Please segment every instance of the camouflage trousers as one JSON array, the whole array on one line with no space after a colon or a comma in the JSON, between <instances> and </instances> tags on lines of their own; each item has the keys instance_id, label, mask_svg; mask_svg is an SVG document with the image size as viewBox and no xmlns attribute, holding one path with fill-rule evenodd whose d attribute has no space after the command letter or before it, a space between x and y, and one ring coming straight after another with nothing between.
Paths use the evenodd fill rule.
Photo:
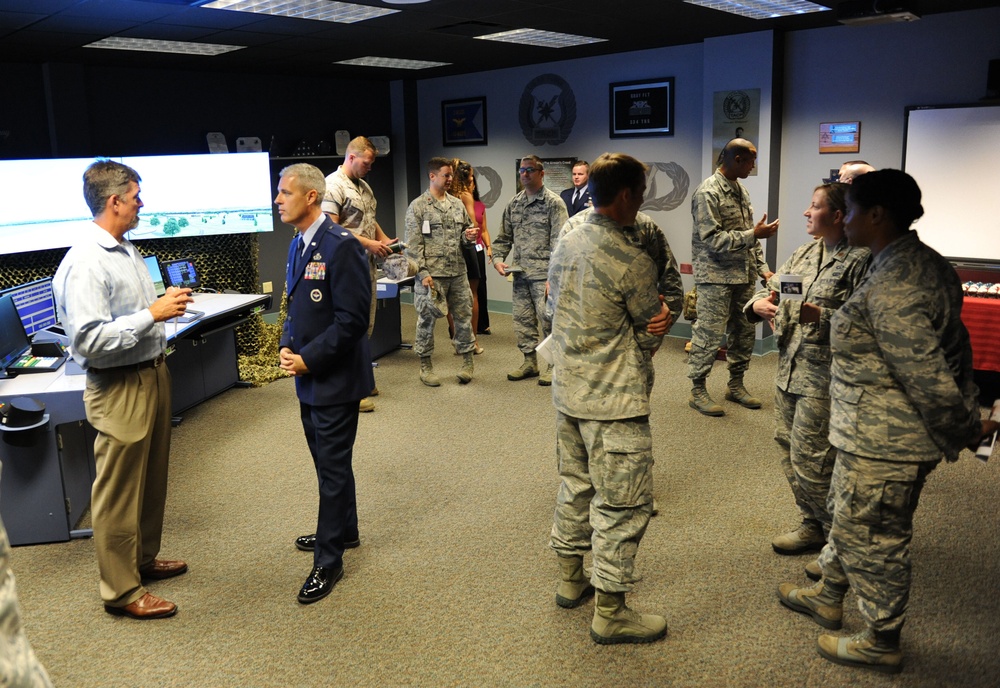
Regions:
<instances>
[{"instance_id":1,"label":"camouflage trousers","mask_svg":"<svg viewBox=\"0 0 1000 688\"><path fill-rule=\"evenodd\" d=\"M850 585L857 595L859 609L868 626L877 632L899 630L904 624L911 583L910 547L913 517L928 474L936 467L937 462L911 463L880 461L838 450L828 502L833 520L827 544L820 555L819 562L825 580L842 585Z\"/></svg>"},{"instance_id":2,"label":"camouflage trousers","mask_svg":"<svg viewBox=\"0 0 1000 688\"><path fill-rule=\"evenodd\" d=\"M688 377L694 380L707 378L711 371L717 352L724 337L728 334L727 358L730 375L742 375L748 368L755 341L755 325L747 320L742 308L754 294L754 285L750 283L740 284L704 284L697 285L697 317L692 326L691 348L688 359Z\"/></svg>"},{"instance_id":3,"label":"camouflage trousers","mask_svg":"<svg viewBox=\"0 0 1000 688\"><path fill-rule=\"evenodd\" d=\"M467 276L465 273L455 277L433 277L434 287L445 296L449 311L453 316L455 327L455 338L453 342L458 352L463 354L474 351L475 346L471 323L472 295ZM437 319L431 312L430 290L417 281L414 287L414 304L417 316L414 350L420 357L431 356L434 350L434 327Z\"/></svg>"},{"instance_id":4,"label":"camouflage trousers","mask_svg":"<svg viewBox=\"0 0 1000 688\"><path fill-rule=\"evenodd\" d=\"M374 328L377 303L377 277L373 269L371 272L371 295L370 312L368 333L369 339L371 336Z\"/></svg>"},{"instance_id":5,"label":"camouflage trousers","mask_svg":"<svg viewBox=\"0 0 1000 688\"><path fill-rule=\"evenodd\" d=\"M830 532L831 518L827 504L836 451L828 442L830 400L792 394L778 388L775 395L775 407L776 425L774 438L781 449L780 463L791 488L796 503L804 520L821 525L825 535Z\"/></svg>"},{"instance_id":6,"label":"camouflage trousers","mask_svg":"<svg viewBox=\"0 0 1000 688\"><path fill-rule=\"evenodd\" d=\"M605 592L628 592L641 577L636 573L634 563L639 543L647 527L652 511L652 441L648 417L611 421L580 420L557 412L556 427L558 465L561 478L549 544L561 556L582 556L588 549L593 551L592 585Z\"/></svg>"},{"instance_id":7,"label":"camouflage trousers","mask_svg":"<svg viewBox=\"0 0 1000 688\"><path fill-rule=\"evenodd\" d=\"M532 353L537 345L551 333L551 314L547 311L545 290L546 280L532 280L517 273L514 278L512 292L512 319L518 348L523 353Z\"/></svg>"},{"instance_id":8,"label":"camouflage trousers","mask_svg":"<svg viewBox=\"0 0 1000 688\"><path fill-rule=\"evenodd\" d=\"M14 574L9 568L10 550L8 536L0 519L0 685L29 688L51 688L52 685L45 669L38 661L21 625L20 610L17 598Z\"/></svg>"}]
</instances>

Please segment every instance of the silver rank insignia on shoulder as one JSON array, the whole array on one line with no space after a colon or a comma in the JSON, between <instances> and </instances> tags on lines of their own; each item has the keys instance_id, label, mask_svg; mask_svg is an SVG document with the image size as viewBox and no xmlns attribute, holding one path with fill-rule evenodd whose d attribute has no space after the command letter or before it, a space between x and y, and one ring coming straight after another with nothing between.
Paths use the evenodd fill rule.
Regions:
<instances>
[{"instance_id":1,"label":"silver rank insignia on shoulder","mask_svg":"<svg viewBox=\"0 0 1000 688\"><path fill-rule=\"evenodd\" d=\"M342 236L346 236L350 233L346 231L343 231L342 234Z\"/></svg>"}]
</instances>

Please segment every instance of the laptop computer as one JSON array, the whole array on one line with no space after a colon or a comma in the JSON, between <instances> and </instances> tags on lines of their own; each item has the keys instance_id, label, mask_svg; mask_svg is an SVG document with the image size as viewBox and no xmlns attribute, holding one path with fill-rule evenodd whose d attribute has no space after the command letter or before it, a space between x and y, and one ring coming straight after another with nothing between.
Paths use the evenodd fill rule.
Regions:
<instances>
[{"instance_id":1,"label":"laptop computer","mask_svg":"<svg viewBox=\"0 0 1000 688\"><path fill-rule=\"evenodd\" d=\"M48 372L55 371L66 362L65 349L58 342L49 342L32 345L26 333L12 296L6 295L0 298L0 370L4 377L18 374Z\"/></svg>"},{"instance_id":2,"label":"laptop computer","mask_svg":"<svg viewBox=\"0 0 1000 688\"><path fill-rule=\"evenodd\" d=\"M153 255L143 257L144 262L153 282L157 298L161 297L165 294L166 286L157 257Z\"/></svg>"},{"instance_id":3,"label":"laptop computer","mask_svg":"<svg viewBox=\"0 0 1000 688\"><path fill-rule=\"evenodd\" d=\"M201 282L192 259L181 259L164 262L162 266L165 273L167 285L180 288L190 288L195 291L201 286ZM192 322L204 316L204 312L188 308L183 316L171 320L181 323L187 323Z\"/></svg>"}]
</instances>

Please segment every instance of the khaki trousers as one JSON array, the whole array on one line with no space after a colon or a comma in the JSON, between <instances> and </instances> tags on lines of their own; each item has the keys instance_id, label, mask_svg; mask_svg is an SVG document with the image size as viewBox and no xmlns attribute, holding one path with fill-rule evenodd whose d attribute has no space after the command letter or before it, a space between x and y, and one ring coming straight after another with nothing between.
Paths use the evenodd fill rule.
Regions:
<instances>
[{"instance_id":1,"label":"khaki trousers","mask_svg":"<svg viewBox=\"0 0 1000 688\"><path fill-rule=\"evenodd\" d=\"M165 363L157 367L88 374L84 399L87 418L98 434L95 444L96 478L93 486L91 507L96 555L100 571L100 590L103 601L111 606L126 606L146 593L140 581L139 568L152 563L160 549L166 494L171 427L171 378Z\"/></svg>"}]
</instances>

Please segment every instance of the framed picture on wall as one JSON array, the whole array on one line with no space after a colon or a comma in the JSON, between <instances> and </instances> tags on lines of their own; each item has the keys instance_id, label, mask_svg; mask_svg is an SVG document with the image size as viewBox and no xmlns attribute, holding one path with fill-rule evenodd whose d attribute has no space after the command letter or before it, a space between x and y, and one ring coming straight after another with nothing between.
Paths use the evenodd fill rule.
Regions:
<instances>
[{"instance_id":1,"label":"framed picture on wall","mask_svg":"<svg viewBox=\"0 0 1000 688\"><path fill-rule=\"evenodd\" d=\"M826 122L820 123L819 136L819 153L858 153L860 149L860 135L861 121L852 121L850 122Z\"/></svg>"},{"instance_id":2,"label":"framed picture on wall","mask_svg":"<svg viewBox=\"0 0 1000 688\"><path fill-rule=\"evenodd\" d=\"M674 107L674 76L649 80L613 83L609 85L610 117L610 138L621 138L674 135L673 115Z\"/></svg>"},{"instance_id":3,"label":"framed picture on wall","mask_svg":"<svg viewBox=\"0 0 1000 688\"><path fill-rule=\"evenodd\" d=\"M442 109L443 146L472 145L486 145L488 141L487 136L487 114L485 97L475 97L458 100L443 101L441 105Z\"/></svg>"}]
</instances>

